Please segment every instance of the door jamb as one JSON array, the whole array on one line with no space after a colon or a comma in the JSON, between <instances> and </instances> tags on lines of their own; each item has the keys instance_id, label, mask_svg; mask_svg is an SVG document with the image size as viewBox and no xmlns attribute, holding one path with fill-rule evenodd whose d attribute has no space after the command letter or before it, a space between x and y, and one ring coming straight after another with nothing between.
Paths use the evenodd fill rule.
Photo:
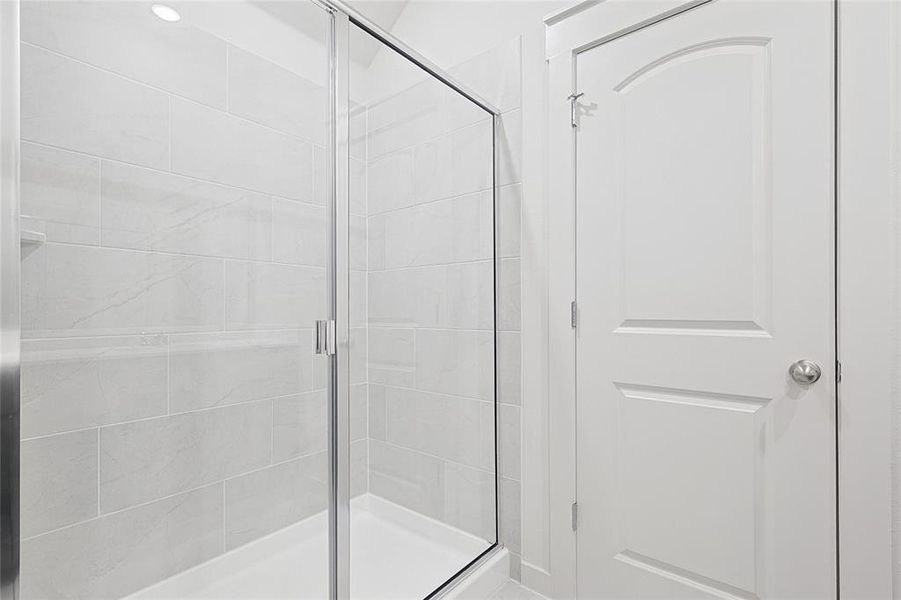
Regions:
<instances>
[{"instance_id":1,"label":"door jamb","mask_svg":"<svg viewBox=\"0 0 901 600\"><path fill-rule=\"evenodd\" d=\"M901 198L901 106L897 106L901 91L901 5L889 0L834 0L836 8L836 246L837 349L842 365L842 380L838 390L837 432L838 594L846 599L883 599L892 596L892 463L893 399L899 374L899 358L895 342L901 334L898 267L901 210L895 208ZM523 556L523 582L555 599L575 598L575 534L568 525L576 488L575 421L575 339L570 324L570 303L574 296L575 251L573 240L574 199L574 169L568 95L573 93L573 51L655 16L685 7L685 0L657 0L637 3L630 0L587 0L545 19L547 37L544 69L547 93L546 193L538 200L547 219L545 253L530 265L524 252L523 272L542 273L548 284L547 305L535 304L547 314L547 329L530 341L523 337L523 372L546 372L547 387L532 397L542 407L524 412L523 430L546 432L549 491L546 513L523 509L523 531L547 529L542 541L543 561L533 565L528 551ZM530 479L530 465L524 464L524 482ZM529 422L545 414L547 423ZM531 351L543 343L546 353Z\"/></svg>"}]
</instances>

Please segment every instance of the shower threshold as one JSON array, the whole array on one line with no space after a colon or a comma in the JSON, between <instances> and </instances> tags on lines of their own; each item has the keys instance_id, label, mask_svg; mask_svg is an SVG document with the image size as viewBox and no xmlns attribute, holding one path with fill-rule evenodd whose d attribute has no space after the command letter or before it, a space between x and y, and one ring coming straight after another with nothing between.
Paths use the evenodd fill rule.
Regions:
<instances>
[{"instance_id":1,"label":"shower threshold","mask_svg":"<svg viewBox=\"0 0 901 600\"><path fill-rule=\"evenodd\" d=\"M485 540L368 493L351 500L351 592L354 600L421 600L490 545ZM323 600L328 598L328 557L327 514L323 512L226 553L131 595L128 600L196 599L236 600L283 599Z\"/></svg>"}]
</instances>

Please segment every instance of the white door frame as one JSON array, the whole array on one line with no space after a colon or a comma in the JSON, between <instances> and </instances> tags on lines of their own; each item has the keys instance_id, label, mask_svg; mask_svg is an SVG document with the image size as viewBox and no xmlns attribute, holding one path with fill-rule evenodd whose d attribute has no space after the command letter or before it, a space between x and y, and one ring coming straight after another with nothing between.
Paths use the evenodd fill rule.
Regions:
<instances>
[{"instance_id":1,"label":"white door frame","mask_svg":"<svg viewBox=\"0 0 901 600\"><path fill-rule=\"evenodd\" d=\"M899 212L901 169L901 2L894 0L834 0L837 13L837 256L838 356L842 363L842 381L838 389L838 456L839 592L842 599L890 599L892 588L892 465L893 395L900 372L895 341L901 333L901 295L898 288ZM572 92L574 53L635 29L635 25L686 9L700 0L587 0L546 18L545 56L539 57L535 40L531 56L524 50L524 105L535 117L524 137L524 162L535 165L533 182L523 188L523 374L523 418L523 583L555 599L575 598L576 544L570 521L576 481L575 414L575 339L569 321L575 281L573 141L568 96Z\"/></svg>"}]
</instances>

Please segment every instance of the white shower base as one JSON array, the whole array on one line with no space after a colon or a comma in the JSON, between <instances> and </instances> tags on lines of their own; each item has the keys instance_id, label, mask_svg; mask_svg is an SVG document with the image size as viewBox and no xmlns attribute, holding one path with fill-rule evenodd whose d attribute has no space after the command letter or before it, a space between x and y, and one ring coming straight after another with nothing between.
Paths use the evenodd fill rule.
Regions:
<instances>
[{"instance_id":1,"label":"white shower base","mask_svg":"<svg viewBox=\"0 0 901 600\"><path fill-rule=\"evenodd\" d=\"M354 600L420 600L487 548L487 542L474 536L370 494L353 499L351 509L351 593ZM181 573L130 596L132 600L190 599L221 600L300 599L321 600L328 598L328 545L326 513L321 513Z\"/></svg>"}]
</instances>

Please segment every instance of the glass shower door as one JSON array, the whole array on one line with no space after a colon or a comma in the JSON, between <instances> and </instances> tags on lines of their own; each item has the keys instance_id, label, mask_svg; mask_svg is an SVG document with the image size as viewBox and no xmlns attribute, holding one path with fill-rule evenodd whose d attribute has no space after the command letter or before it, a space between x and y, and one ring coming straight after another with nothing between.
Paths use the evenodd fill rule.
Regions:
<instances>
[{"instance_id":1,"label":"glass shower door","mask_svg":"<svg viewBox=\"0 0 901 600\"><path fill-rule=\"evenodd\" d=\"M494 115L360 27L350 25L349 60L370 64L365 78L350 70L349 222L350 470L350 598L422 599L430 595L497 543L497 512L495 370Z\"/></svg>"},{"instance_id":2,"label":"glass shower door","mask_svg":"<svg viewBox=\"0 0 901 600\"><path fill-rule=\"evenodd\" d=\"M142 1L91 2L34 0L21 3L21 598L326 598L328 593L328 358L312 355L314 321L328 316L327 246L330 188L330 13L313 3L198 2L162 6Z\"/></svg>"}]
</instances>

